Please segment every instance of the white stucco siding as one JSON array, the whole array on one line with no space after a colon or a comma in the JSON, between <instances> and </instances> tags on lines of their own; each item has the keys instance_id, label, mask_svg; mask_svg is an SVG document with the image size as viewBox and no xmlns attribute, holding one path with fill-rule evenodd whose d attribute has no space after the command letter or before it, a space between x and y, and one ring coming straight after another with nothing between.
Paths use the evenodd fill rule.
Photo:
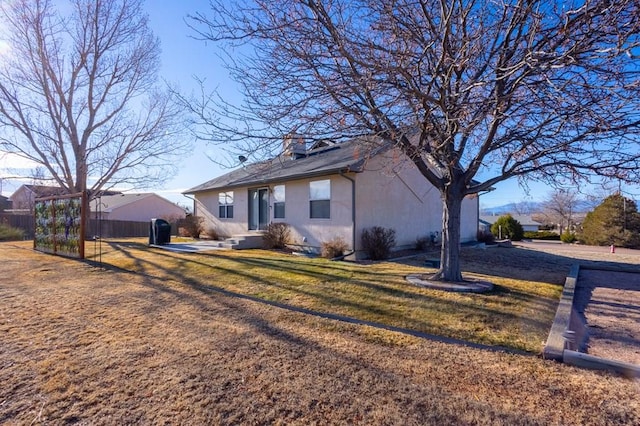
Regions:
<instances>
[{"instance_id":1,"label":"white stucco siding","mask_svg":"<svg viewBox=\"0 0 640 426\"><path fill-rule=\"evenodd\" d=\"M403 160L392 152L385 155L381 155L369 161L365 167L365 171L357 175L357 241L359 250L362 229L378 226L395 229L397 247L413 247L418 237L428 237L437 231L439 238L442 230L442 201L438 190L430 184L411 162ZM475 240L477 231L477 197L464 199L462 212L461 235L463 242Z\"/></svg>"},{"instance_id":2,"label":"white stucco siding","mask_svg":"<svg viewBox=\"0 0 640 426\"><path fill-rule=\"evenodd\" d=\"M286 194L286 211L284 219L274 219L274 221L287 222L292 228L294 242L303 246L319 248L322 243L341 236L351 247L352 235L352 223L351 206L352 202L351 191L351 182L339 175L292 181L284 183ZM310 219L310 182L327 179L330 181L331 194L330 203L330 219Z\"/></svg>"},{"instance_id":3,"label":"white stucco siding","mask_svg":"<svg viewBox=\"0 0 640 426\"><path fill-rule=\"evenodd\" d=\"M195 216L204 217L203 228L205 232L212 228L222 237L229 237L234 235L243 234L248 232L248 188L232 188L234 194L233 209L233 218L219 218L219 193L224 191L216 190L195 194L194 212Z\"/></svg>"},{"instance_id":4,"label":"white stucco siding","mask_svg":"<svg viewBox=\"0 0 640 426\"><path fill-rule=\"evenodd\" d=\"M363 229L378 226L395 229L397 246L414 246L417 237L429 236L431 232L440 232L441 228L442 205L437 190L422 177L409 162L401 162L388 157L379 156L367 163L365 171L357 175L356 197L357 201L357 248L360 249L360 237Z\"/></svg>"},{"instance_id":5,"label":"white stucco siding","mask_svg":"<svg viewBox=\"0 0 640 426\"><path fill-rule=\"evenodd\" d=\"M249 232L248 196L250 189L269 188L269 221L274 222L283 222L289 224L291 228L292 243L298 245L310 248L319 249L322 243L340 236L351 246L352 237L351 194L351 182L338 175L297 180L254 187L233 188L234 196L234 217L230 219L219 219L218 214L218 195L222 190L199 193L195 195L195 215L203 217L205 231L211 226L222 236L231 236ZM329 180L331 193L330 206L330 219L310 219L310 182L317 180ZM274 219L274 202L273 189L275 185L285 185L285 218Z\"/></svg>"},{"instance_id":6,"label":"white stucco siding","mask_svg":"<svg viewBox=\"0 0 640 426\"><path fill-rule=\"evenodd\" d=\"M477 240L479 217L479 197L476 195L471 195L466 197L462 204L461 221L461 242L468 242Z\"/></svg>"}]
</instances>

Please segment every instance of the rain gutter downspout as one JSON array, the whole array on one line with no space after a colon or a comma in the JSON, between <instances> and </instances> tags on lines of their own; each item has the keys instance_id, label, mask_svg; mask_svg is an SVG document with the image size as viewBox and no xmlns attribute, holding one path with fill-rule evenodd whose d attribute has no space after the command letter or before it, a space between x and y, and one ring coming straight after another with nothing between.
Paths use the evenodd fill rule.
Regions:
<instances>
[{"instance_id":1,"label":"rain gutter downspout","mask_svg":"<svg viewBox=\"0 0 640 426\"><path fill-rule=\"evenodd\" d=\"M184 197L189 199L193 201L193 214L195 217L196 213L196 202L195 197L191 197L184 193L180 194L184 196Z\"/></svg>"},{"instance_id":2,"label":"rain gutter downspout","mask_svg":"<svg viewBox=\"0 0 640 426\"><path fill-rule=\"evenodd\" d=\"M334 259L336 260L342 260L347 257L355 253L356 241L356 191L355 180L345 174L343 170L339 171L340 176L350 181L352 189L352 238L352 251Z\"/></svg>"}]
</instances>

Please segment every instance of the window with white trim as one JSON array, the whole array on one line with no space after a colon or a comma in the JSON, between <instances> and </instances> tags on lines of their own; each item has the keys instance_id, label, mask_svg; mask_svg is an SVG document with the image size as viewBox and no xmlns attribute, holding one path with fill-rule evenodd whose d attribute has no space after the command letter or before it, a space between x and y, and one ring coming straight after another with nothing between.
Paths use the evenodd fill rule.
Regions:
<instances>
[{"instance_id":1,"label":"window with white trim","mask_svg":"<svg viewBox=\"0 0 640 426\"><path fill-rule=\"evenodd\" d=\"M273 188L273 194L272 192L273 197L274 219L285 219L285 185L275 185Z\"/></svg>"},{"instance_id":2,"label":"window with white trim","mask_svg":"<svg viewBox=\"0 0 640 426\"><path fill-rule=\"evenodd\" d=\"M233 191L223 192L219 193L218 204L219 202L219 218L233 218L233 201L234 195Z\"/></svg>"},{"instance_id":3,"label":"window with white trim","mask_svg":"<svg viewBox=\"0 0 640 426\"><path fill-rule=\"evenodd\" d=\"M310 192L310 218L315 219L330 219L330 204L331 192L330 179L326 180L312 181L309 186Z\"/></svg>"}]
</instances>

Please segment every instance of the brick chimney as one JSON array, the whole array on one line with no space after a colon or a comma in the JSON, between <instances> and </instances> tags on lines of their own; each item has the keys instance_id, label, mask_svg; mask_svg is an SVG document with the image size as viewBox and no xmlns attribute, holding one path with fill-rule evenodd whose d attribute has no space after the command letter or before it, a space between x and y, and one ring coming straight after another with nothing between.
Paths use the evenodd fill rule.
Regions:
<instances>
[{"instance_id":1,"label":"brick chimney","mask_svg":"<svg viewBox=\"0 0 640 426\"><path fill-rule=\"evenodd\" d=\"M292 159L297 159L306 156L307 150L306 142L302 136L295 133L290 133L284 137L283 144L283 155L291 158Z\"/></svg>"}]
</instances>

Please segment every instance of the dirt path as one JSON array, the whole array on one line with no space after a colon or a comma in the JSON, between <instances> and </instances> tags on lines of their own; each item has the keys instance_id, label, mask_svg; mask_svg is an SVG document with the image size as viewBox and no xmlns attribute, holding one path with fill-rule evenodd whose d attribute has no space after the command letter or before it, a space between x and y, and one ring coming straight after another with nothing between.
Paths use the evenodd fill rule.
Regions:
<instances>
[{"instance_id":1,"label":"dirt path","mask_svg":"<svg viewBox=\"0 0 640 426\"><path fill-rule=\"evenodd\" d=\"M83 263L32 252L27 244L0 243L0 424L450 424L640 424L640 383L607 374L580 370L530 356L510 355L398 336L387 332L310 317L220 295L183 283L94 268Z\"/></svg>"}]
</instances>

